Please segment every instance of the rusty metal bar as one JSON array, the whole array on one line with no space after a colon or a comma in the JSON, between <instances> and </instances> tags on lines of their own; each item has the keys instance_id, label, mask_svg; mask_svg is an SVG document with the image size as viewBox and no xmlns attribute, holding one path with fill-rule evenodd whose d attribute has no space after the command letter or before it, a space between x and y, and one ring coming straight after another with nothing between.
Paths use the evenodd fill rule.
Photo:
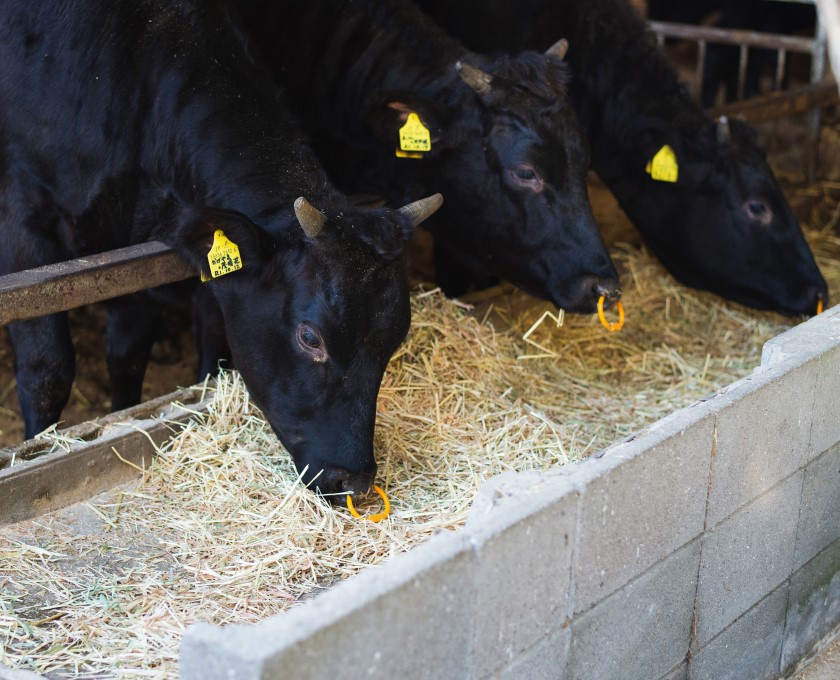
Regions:
<instances>
[{"instance_id":1,"label":"rusty metal bar","mask_svg":"<svg viewBox=\"0 0 840 680\"><path fill-rule=\"evenodd\" d=\"M666 37L670 37L692 40L703 39L710 42L733 45L746 45L750 47L758 47L776 50L781 48L788 51L812 54L816 40L812 38L789 36L734 29L723 29L714 27L665 22L651 21L647 23L651 30Z\"/></svg>"},{"instance_id":2,"label":"rusty metal bar","mask_svg":"<svg viewBox=\"0 0 840 680\"><path fill-rule=\"evenodd\" d=\"M50 450L48 441L34 439L0 451L0 524L21 521L93 496L117 485L138 478L141 470L148 468L160 445L171 437L178 424L206 411L209 398L202 402L203 392L199 386L174 392L146 403L62 430L64 438L78 440L66 449Z\"/></svg>"},{"instance_id":3,"label":"rusty metal bar","mask_svg":"<svg viewBox=\"0 0 840 680\"><path fill-rule=\"evenodd\" d=\"M711 116L727 115L741 118L753 124L760 123L809 111L840 102L840 97L835 83L831 82L805 86L792 91L776 92L742 101L728 103L708 109L707 113Z\"/></svg>"},{"instance_id":4,"label":"rusty metal bar","mask_svg":"<svg viewBox=\"0 0 840 680\"><path fill-rule=\"evenodd\" d=\"M827 36L826 27L821 12L817 8L816 15L816 29L811 61L811 83L817 83L823 80L825 73L827 46ZM819 142L822 112L818 107L809 112L809 137L806 147L808 155L806 162L808 181L811 182L815 179L819 153Z\"/></svg>"},{"instance_id":5,"label":"rusty metal bar","mask_svg":"<svg viewBox=\"0 0 840 680\"><path fill-rule=\"evenodd\" d=\"M11 274L0 277L0 326L15 321L38 317L109 299L160 285L177 282L196 275L196 271L165 244L155 241Z\"/></svg>"},{"instance_id":6,"label":"rusty metal bar","mask_svg":"<svg viewBox=\"0 0 840 680\"><path fill-rule=\"evenodd\" d=\"M786 58L787 52L783 49L779 49L777 52L777 60L776 69L774 77L774 87L777 91L782 89L786 64Z\"/></svg>"},{"instance_id":7,"label":"rusty metal bar","mask_svg":"<svg viewBox=\"0 0 840 680\"><path fill-rule=\"evenodd\" d=\"M805 163L809 182L815 178L818 155L819 131L821 123L821 107L832 101L817 85L824 81L827 40L824 18L817 7L815 35L808 38L741 30L653 21L648 22L660 46L664 44L666 37L697 41L699 54L705 55L707 42L740 46L737 98L743 98L749 48L762 48L775 50L778 56L774 80L775 87L780 90L784 80L787 52L805 53L811 56L811 88L799 88L795 94L788 98L759 97L746 106L737 103L714 109L713 114L739 115L752 121L771 120L785 115L809 111L808 139L805 150L806 154ZM774 0L778 2L792 2L814 5L814 0ZM698 92L702 92L702 73L697 74ZM803 102L812 102L812 106L802 109ZM768 107L764 113L759 113L759 107Z\"/></svg>"},{"instance_id":8,"label":"rusty metal bar","mask_svg":"<svg viewBox=\"0 0 840 680\"><path fill-rule=\"evenodd\" d=\"M737 85L737 99L743 99L744 95L746 79L746 74L748 63L748 55L749 49L747 45L741 43L739 50L738 80Z\"/></svg>"}]
</instances>

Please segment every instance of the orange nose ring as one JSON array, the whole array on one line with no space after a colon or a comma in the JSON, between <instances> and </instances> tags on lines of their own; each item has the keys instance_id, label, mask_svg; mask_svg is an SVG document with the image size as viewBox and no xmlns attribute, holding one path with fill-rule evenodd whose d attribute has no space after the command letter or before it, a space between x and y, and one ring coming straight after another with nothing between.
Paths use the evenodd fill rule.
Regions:
<instances>
[{"instance_id":1,"label":"orange nose ring","mask_svg":"<svg viewBox=\"0 0 840 680\"><path fill-rule=\"evenodd\" d=\"M390 503L387 494L379 487L374 484L373 488L379 495L382 499L384 504L383 512L367 516L364 516L363 519L373 522L378 522L388 517L390 512ZM347 495L346 498L347 507L353 517L358 518L362 518L362 516L355 508L351 499L351 495Z\"/></svg>"},{"instance_id":2,"label":"orange nose ring","mask_svg":"<svg viewBox=\"0 0 840 680\"><path fill-rule=\"evenodd\" d=\"M601 295L598 301L597 306L598 316L602 324L609 332L620 331L624 324L624 309L621 301L617 302L616 306L619 316L618 322L612 323L607 321L604 312L604 308L605 296Z\"/></svg>"}]
</instances>

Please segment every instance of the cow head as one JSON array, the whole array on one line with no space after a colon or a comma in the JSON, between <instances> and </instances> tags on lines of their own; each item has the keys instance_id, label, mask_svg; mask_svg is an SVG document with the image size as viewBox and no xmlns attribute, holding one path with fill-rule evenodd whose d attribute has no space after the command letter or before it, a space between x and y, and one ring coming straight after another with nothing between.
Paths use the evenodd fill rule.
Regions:
<instances>
[{"instance_id":1,"label":"cow head","mask_svg":"<svg viewBox=\"0 0 840 680\"><path fill-rule=\"evenodd\" d=\"M746 305L793 314L815 314L818 300L827 301L827 287L799 226L768 165L751 127L740 121L705 121L702 129L693 135L675 134L673 125L649 127L636 136L644 146L636 159L637 169L634 175L640 183L622 203L656 254L674 275L688 285L709 290ZM672 148L678 167L677 182L658 181L644 171L645 164L666 144Z\"/></svg>"},{"instance_id":2,"label":"cow head","mask_svg":"<svg viewBox=\"0 0 840 680\"><path fill-rule=\"evenodd\" d=\"M387 362L408 331L410 316L409 293L402 251L415 226L440 205L439 195L397 210L362 211L345 206L341 216L325 215L301 198L295 205L295 215L284 219L286 226L281 235L270 234L238 213L205 212L181 226L175 247L207 275L207 254L218 229L238 247L243 268L201 284L211 286L223 316L233 360L244 379L254 402L261 408L275 433L290 453L305 483L342 501L347 492L365 493L375 477L376 465L372 450L377 393Z\"/></svg>"},{"instance_id":3,"label":"cow head","mask_svg":"<svg viewBox=\"0 0 840 680\"><path fill-rule=\"evenodd\" d=\"M601 293L610 304L620 297L619 282L591 212L586 186L589 152L580 127L566 99L567 69L555 47L546 54L524 53L516 57L478 58L453 64L453 79L449 93L432 101L406 92L389 93L379 107L378 127L387 131L389 144L394 144L409 115L414 112L430 131L431 150L420 159L396 160L397 164L428 164L423 186L446 194L447 202L430 226L437 244L474 275L503 277L532 293L570 311L592 312Z\"/></svg>"}]
</instances>

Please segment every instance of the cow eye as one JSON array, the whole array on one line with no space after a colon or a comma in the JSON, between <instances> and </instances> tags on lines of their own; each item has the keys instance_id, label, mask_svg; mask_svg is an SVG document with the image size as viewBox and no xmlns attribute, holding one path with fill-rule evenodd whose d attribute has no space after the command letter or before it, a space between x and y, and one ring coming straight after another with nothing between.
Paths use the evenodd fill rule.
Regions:
<instances>
[{"instance_id":1,"label":"cow eye","mask_svg":"<svg viewBox=\"0 0 840 680\"><path fill-rule=\"evenodd\" d=\"M521 163L515 165L510 168L510 176L513 182L520 186L528 188L539 193L543 186L543 182L541 178L534 168L531 164Z\"/></svg>"},{"instance_id":2,"label":"cow eye","mask_svg":"<svg viewBox=\"0 0 840 680\"><path fill-rule=\"evenodd\" d=\"M301 349L312 356L313 360L319 363L323 363L327 360L328 356L322 336L318 330L308 323L304 322L298 326L296 335L298 343Z\"/></svg>"},{"instance_id":3,"label":"cow eye","mask_svg":"<svg viewBox=\"0 0 840 680\"><path fill-rule=\"evenodd\" d=\"M517 178L526 181L536 179L536 174L534 170L527 166L522 165L514 167L513 171Z\"/></svg>"},{"instance_id":4,"label":"cow eye","mask_svg":"<svg viewBox=\"0 0 840 680\"><path fill-rule=\"evenodd\" d=\"M765 201L761 200L749 200L744 203L743 208L744 211L751 220L758 222L766 226L772 221L772 211Z\"/></svg>"}]
</instances>

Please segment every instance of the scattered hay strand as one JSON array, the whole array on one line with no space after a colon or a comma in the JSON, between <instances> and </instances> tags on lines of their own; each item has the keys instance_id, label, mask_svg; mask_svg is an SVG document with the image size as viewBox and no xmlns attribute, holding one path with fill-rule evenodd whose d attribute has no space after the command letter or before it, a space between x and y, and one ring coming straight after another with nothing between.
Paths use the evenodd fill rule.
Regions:
<instances>
[{"instance_id":1,"label":"scattered hay strand","mask_svg":"<svg viewBox=\"0 0 840 680\"><path fill-rule=\"evenodd\" d=\"M463 526L478 487L490 477L508 470L543 469L572 462L747 374L758 364L762 344L794 322L778 315L758 313L676 284L645 251L622 245L613 255L624 275L626 323L621 333L607 333L595 317L567 315L563 326L543 307L519 295L485 301L475 308L443 298L437 290L415 293L412 331L392 360L380 391L375 445L380 468L377 482L391 496L391 516L377 524L353 519L344 507L333 507L303 488L290 459L251 402L237 373L223 374L216 385L209 415L189 421L144 472L142 481L65 510L7 528L0 537L0 663L62 676L154 678L176 678L178 645L184 627L199 619L221 624L253 622L283 611L332 584L417 545L439 531ZM840 243L833 229L815 229L808 234L833 290L840 290Z\"/></svg>"}]
</instances>

